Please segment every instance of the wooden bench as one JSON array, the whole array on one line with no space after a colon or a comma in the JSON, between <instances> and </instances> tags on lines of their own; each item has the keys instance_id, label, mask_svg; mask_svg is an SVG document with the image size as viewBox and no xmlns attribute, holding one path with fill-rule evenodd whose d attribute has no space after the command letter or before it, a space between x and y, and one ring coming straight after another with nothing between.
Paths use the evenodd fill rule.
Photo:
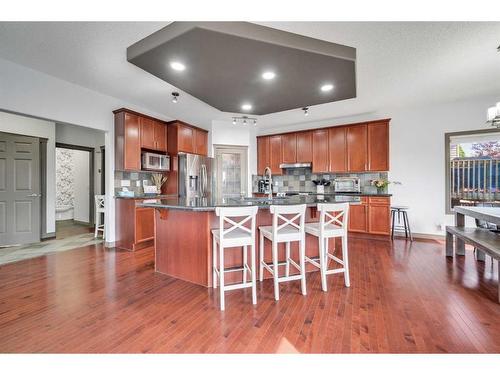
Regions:
<instances>
[{"instance_id":1,"label":"wooden bench","mask_svg":"<svg viewBox=\"0 0 500 375\"><path fill-rule=\"evenodd\" d=\"M454 237L466 243L471 245L487 254L498 261L500 258L500 234L494 233L487 229L479 228L474 228L458 226L446 226L446 256L453 256L454 249L453 242ZM498 300L500 304L500 276L499 278ZM458 255L464 255L462 254L457 254Z\"/></svg>"}]
</instances>

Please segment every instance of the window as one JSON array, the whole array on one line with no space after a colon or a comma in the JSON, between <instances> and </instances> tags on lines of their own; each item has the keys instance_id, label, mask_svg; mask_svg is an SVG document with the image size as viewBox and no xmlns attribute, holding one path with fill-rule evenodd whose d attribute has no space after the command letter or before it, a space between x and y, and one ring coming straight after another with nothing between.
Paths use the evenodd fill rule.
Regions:
<instances>
[{"instance_id":1,"label":"window","mask_svg":"<svg viewBox=\"0 0 500 375\"><path fill-rule=\"evenodd\" d=\"M446 208L448 214L453 207L459 205L467 205L500 204L500 132L489 130L483 131L451 133L445 134L446 144Z\"/></svg>"}]
</instances>

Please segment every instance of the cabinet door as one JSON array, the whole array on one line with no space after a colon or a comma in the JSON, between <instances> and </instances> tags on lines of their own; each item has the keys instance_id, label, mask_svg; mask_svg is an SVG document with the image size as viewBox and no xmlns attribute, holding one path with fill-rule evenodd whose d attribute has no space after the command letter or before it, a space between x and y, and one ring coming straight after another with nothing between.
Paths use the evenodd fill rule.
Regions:
<instances>
[{"instance_id":1,"label":"cabinet door","mask_svg":"<svg viewBox=\"0 0 500 375\"><path fill-rule=\"evenodd\" d=\"M329 129L329 163L330 161L329 170L331 172L347 172L347 154L346 139L347 127L335 127Z\"/></svg>"},{"instance_id":2,"label":"cabinet door","mask_svg":"<svg viewBox=\"0 0 500 375\"><path fill-rule=\"evenodd\" d=\"M389 125L387 121L382 122L376 122L367 124L368 130L368 170L373 171L389 171Z\"/></svg>"},{"instance_id":3,"label":"cabinet door","mask_svg":"<svg viewBox=\"0 0 500 375\"><path fill-rule=\"evenodd\" d=\"M313 131L312 138L312 142L313 146L312 149L313 153L312 168L312 172L328 172L329 168L328 141L328 129L319 129Z\"/></svg>"},{"instance_id":4,"label":"cabinet door","mask_svg":"<svg viewBox=\"0 0 500 375\"><path fill-rule=\"evenodd\" d=\"M154 131L155 137L155 149L159 151L166 152L167 150L167 138L166 127L163 123L159 122L155 122L154 125L155 133Z\"/></svg>"},{"instance_id":5,"label":"cabinet door","mask_svg":"<svg viewBox=\"0 0 500 375\"><path fill-rule=\"evenodd\" d=\"M143 242L154 238L154 208L146 208L140 207L136 208L135 229L135 243Z\"/></svg>"},{"instance_id":6,"label":"cabinet door","mask_svg":"<svg viewBox=\"0 0 500 375\"><path fill-rule=\"evenodd\" d=\"M382 197L370 197L369 202L369 206L368 210L369 214L368 221L368 232L372 234L390 235L390 198Z\"/></svg>"},{"instance_id":7,"label":"cabinet door","mask_svg":"<svg viewBox=\"0 0 500 375\"><path fill-rule=\"evenodd\" d=\"M270 153L270 167L273 174L278 175L282 175L282 169L279 167L282 162L282 139L281 135L275 135L269 137Z\"/></svg>"},{"instance_id":8,"label":"cabinet door","mask_svg":"<svg viewBox=\"0 0 500 375\"><path fill-rule=\"evenodd\" d=\"M263 175L265 167L270 166L270 150L269 137L265 136L266 137L257 137L257 175Z\"/></svg>"},{"instance_id":9,"label":"cabinet door","mask_svg":"<svg viewBox=\"0 0 500 375\"><path fill-rule=\"evenodd\" d=\"M368 228L368 204L351 204L349 210L349 222L348 231L355 232L366 233Z\"/></svg>"},{"instance_id":10,"label":"cabinet door","mask_svg":"<svg viewBox=\"0 0 500 375\"><path fill-rule=\"evenodd\" d=\"M149 118L145 118L141 117L140 120L141 138L140 136L141 142L141 147L148 149L156 149L155 130L155 122Z\"/></svg>"},{"instance_id":11,"label":"cabinet door","mask_svg":"<svg viewBox=\"0 0 500 375\"><path fill-rule=\"evenodd\" d=\"M178 150L179 151L190 153L194 153L194 131L195 129L178 123Z\"/></svg>"},{"instance_id":12,"label":"cabinet door","mask_svg":"<svg viewBox=\"0 0 500 375\"><path fill-rule=\"evenodd\" d=\"M361 172L367 170L367 128L366 124L362 125L358 125L347 127L347 152L348 156L347 165L349 172Z\"/></svg>"},{"instance_id":13,"label":"cabinet door","mask_svg":"<svg viewBox=\"0 0 500 375\"><path fill-rule=\"evenodd\" d=\"M282 149L283 153L282 162L285 163L295 163L297 160L296 156L297 150L297 140L295 132L290 134L286 134L282 135Z\"/></svg>"},{"instance_id":14,"label":"cabinet door","mask_svg":"<svg viewBox=\"0 0 500 375\"><path fill-rule=\"evenodd\" d=\"M208 134L205 132L200 130L194 129L195 139L195 153L202 155L207 156L208 152L207 153L208 149L207 143L208 139Z\"/></svg>"},{"instance_id":15,"label":"cabinet door","mask_svg":"<svg viewBox=\"0 0 500 375\"><path fill-rule=\"evenodd\" d=\"M312 131L304 132L297 133L296 138L296 150L297 148L296 155L297 153L296 160L298 162L313 162L312 139Z\"/></svg>"},{"instance_id":16,"label":"cabinet door","mask_svg":"<svg viewBox=\"0 0 500 375\"><path fill-rule=\"evenodd\" d=\"M123 165L125 170L131 170L136 171L141 169L141 153L140 130L140 123L139 116L133 114L127 113L125 114L124 135L124 161Z\"/></svg>"}]
</instances>

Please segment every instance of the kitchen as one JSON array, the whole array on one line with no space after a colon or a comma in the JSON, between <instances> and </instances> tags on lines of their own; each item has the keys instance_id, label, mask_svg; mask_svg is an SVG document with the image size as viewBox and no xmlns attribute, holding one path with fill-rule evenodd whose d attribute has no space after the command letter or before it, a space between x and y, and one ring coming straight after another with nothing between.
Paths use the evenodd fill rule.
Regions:
<instances>
[{"instance_id":1,"label":"kitchen","mask_svg":"<svg viewBox=\"0 0 500 375\"><path fill-rule=\"evenodd\" d=\"M495 251L467 240L475 215L483 219L486 211L445 211L445 138L449 131L492 131L484 122L484 109L497 101L495 94L459 101L449 97L428 104L416 79L411 94L423 101L416 104L398 91L414 70L402 68L404 37L393 50L388 41L416 28L427 39L416 44L414 53L436 49L428 40L438 36L448 52L460 55L461 40L474 31L488 36L481 46L486 50L498 29L490 25L440 24L391 24L198 22L4 26L0 40L6 45L27 45L31 35L64 35L66 39L50 38L69 51L75 34L96 48L92 35L101 35L111 52L98 62L113 67L123 80L112 79L116 92L127 93L127 101L93 96L94 114L80 107L58 111L45 102L46 109L10 106L9 111L71 123L96 125L105 133L103 228L102 243L49 255L1 268L6 286L0 289L0 349L5 351L86 352L239 353L385 353L498 352L498 282ZM18 72L18 82L53 82L11 62L0 60L0 78L8 80L9 72ZM434 74L443 67L426 53L421 63ZM10 96L20 98L44 91L14 89ZM388 71L397 69L397 78L389 85ZM497 61L498 56L489 52L484 61ZM370 47L379 34L381 48ZM454 85L444 78L449 96ZM58 93L67 92L54 83ZM28 323L26 315L37 317Z\"/></svg>"}]
</instances>

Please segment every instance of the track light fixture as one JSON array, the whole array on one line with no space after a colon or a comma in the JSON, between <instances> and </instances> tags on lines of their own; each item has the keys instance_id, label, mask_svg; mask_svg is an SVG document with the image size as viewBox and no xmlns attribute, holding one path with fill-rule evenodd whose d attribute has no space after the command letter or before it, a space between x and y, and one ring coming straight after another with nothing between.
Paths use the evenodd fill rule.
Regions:
<instances>
[{"instance_id":1,"label":"track light fixture","mask_svg":"<svg viewBox=\"0 0 500 375\"><path fill-rule=\"evenodd\" d=\"M257 124L257 118L245 116L240 116L242 117L233 117L232 120L233 125L235 125L239 122L240 122L244 125L247 125L248 121L252 121L254 126L258 125Z\"/></svg>"},{"instance_id":2,"label":"track light fixture","mask_svg":"<svg viewBox=\"0 0 500 375\"><path fill-rule=\"evenodd\" d=\"M304 116L308 116L309 112L308 114L309 108L307 107L303 107L302 109L304 112Z\"/></svg>"},{"instance_id":3,"label":"track light fixture","mask_svg":"<svg viewBox=\"0 0 500 375\"><path fill-rule=\"evenodd\" d=\"M177 103L178 101L178 97L181 95L177 92L173 92L171 93L172 97L172 101L173 103Z\"/></svg>"}]
</instances>

